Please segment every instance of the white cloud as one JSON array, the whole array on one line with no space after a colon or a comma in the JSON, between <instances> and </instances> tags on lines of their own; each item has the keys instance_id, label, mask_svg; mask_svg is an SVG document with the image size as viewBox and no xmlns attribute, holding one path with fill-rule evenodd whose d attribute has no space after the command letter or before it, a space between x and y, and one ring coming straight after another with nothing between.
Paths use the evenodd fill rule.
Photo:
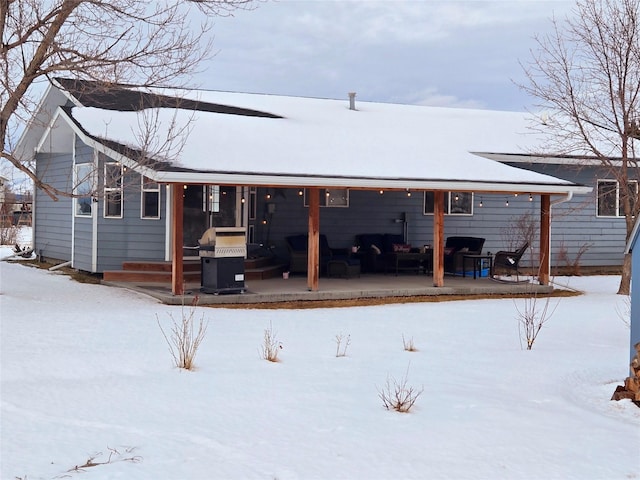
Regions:
<instances>
[{"instance_id":1,"label":"white cloud","mask_svg":"<svg viewBox=\"0 0 640 480\"><path fill-rule=\"evenodd\" d=\"M351 1L347 0L307 1L260 2L256 10L238 12L236 17L219 19L215 29L218 54L209 64L207 75L199 77L200 84L208 88L323 97L343 98L349 90L357 90L362 99L393 102L404 98L409 102L459 106L483 106L487 108L523 110L529 102L511 80L523 77L518 61L528 58L533 36L549 27L549 18L554 14L561 16L573 5L572 1L515 0L507 1L430 1Z\"/></svg>"}]
</instances>

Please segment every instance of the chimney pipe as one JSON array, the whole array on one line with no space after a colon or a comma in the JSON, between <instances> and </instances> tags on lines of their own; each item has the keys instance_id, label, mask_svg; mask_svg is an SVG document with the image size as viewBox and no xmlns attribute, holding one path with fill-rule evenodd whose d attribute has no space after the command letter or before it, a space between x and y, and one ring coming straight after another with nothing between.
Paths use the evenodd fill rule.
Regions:
<instances>
[{"instance_id":1,"label":"chimney pipe","mask_svg":"<svg viewBox=\"0 0 640 480\"><path fill-rule=\"evenodd\" d=\"M349 109L352 110L356 110L355 103L356 92L350 92L348 93L349 97Z\"/></svg>"}]
</instances>

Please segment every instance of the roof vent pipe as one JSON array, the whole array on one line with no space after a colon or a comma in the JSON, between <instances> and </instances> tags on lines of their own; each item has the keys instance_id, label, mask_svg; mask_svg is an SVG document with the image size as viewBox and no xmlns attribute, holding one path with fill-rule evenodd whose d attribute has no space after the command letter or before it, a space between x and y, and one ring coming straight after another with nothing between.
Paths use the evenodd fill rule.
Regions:
<instances>
[{"instance_id":1,"label":"roof vent pipe","mask_svg":"<svg viewBox=\"0 0 640 480\"><path fill-rule=\"evenodd\" d=\"M349 97L349 109L352 110L356 110L355 103L356 92L350 92L348 93Z\"/></svg>"}]
</instances>

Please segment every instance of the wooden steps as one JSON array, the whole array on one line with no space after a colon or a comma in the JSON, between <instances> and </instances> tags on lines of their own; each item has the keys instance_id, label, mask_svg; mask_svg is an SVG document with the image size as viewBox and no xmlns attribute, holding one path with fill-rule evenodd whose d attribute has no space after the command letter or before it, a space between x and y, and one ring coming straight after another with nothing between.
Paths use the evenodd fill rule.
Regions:
<instances>
[{"instance_id":1,"label":"wooden steps","mask_svg":"<svg viewBox=\"0 0 640 480\"><path fill-rule=\"evenodd\" d=\"M103 281L126 282L137 283L141 282L146 283L171 283L172 277L172 262L136 261L123 262L122 270L107 271L103 272ZM183 276L184 282L200 282L200 260L195 261L185 261L183 264Z\"/></svg>"},{"instance_id":2,"label":"wooden steps","mask_svg":"<svg viewBox=\"0 0 640 480\"><path fill-rule=\"evenodd\" d=\"M282 264L274 264L272 258L266 257L258 257L256 258L250 258L246 259L244 264L245 270L245 280L261 280L281 276L283 271L285 270L286 265Z\"/></svg>"},{"instance_id":3,"label":"wooden steps","mask_svg":"<svg viewBox=\"0 0 640 480\"><path fill-rule=\"evenodd\" d=\"M171 262L151 261L123 261L122 270L103 271L103 281L138 283L171 283L172 266ZM272 264L271 258L258 258L245 260L245 280L259 280L281 276L285 268L285 264ZM201 270L200 259L197 260L185 260L183 264L183 278L185 283L201 283Z\"/></svg>"}]
</instances>

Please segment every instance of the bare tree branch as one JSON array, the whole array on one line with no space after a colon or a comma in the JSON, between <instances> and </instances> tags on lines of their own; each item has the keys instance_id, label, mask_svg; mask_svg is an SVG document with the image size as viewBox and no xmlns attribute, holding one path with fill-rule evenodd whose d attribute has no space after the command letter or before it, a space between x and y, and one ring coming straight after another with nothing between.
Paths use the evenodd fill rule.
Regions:
<instances>
[{"instance_id":1,"label":"bare tree branch","mask_svg":"<svg viewBox=\"0 0 640 480\"><path fill-rule=\"evenodd\" d=\"M572 14L561 23L552 18L553 28L550 34L536 37L537 47L529 64L522 65L529 84L520 86L538 100L536 107L545 112L543 121L535 129L548 135L543 150L559 154L596 157L609 177L618 181L620 204L625 217L627 241L632 231L636 217L640 212L640 204L637 200L637 182L640 178L635 152L640 140L640 0L579 0ZM619 293L629 294L631 267L628 254L625 258Z\"/></svg>"},{"instance_id":2,"label":"bare tree branch","mask_svg":"<svg viewBox=\"0 0 640 480\"><path fill-rule=\"evenodd\" d=\"M53 2L42 0L0 0L0 142L2 149L0 156L34 181L36 186L52 196L68 195L72 192L58 190L38 179L34 166L17 157L12 153L18 134L31 118L38 101L37 87L54 76L92 80L107 84L124 83L146 86L180 86L177 82L186 82L202 61L212 54L210 34L214 17L231 15L238 9L251 8L256 0L192 0L185 2L142 0L64 0Z\"/></svg>"}]
</instances>

